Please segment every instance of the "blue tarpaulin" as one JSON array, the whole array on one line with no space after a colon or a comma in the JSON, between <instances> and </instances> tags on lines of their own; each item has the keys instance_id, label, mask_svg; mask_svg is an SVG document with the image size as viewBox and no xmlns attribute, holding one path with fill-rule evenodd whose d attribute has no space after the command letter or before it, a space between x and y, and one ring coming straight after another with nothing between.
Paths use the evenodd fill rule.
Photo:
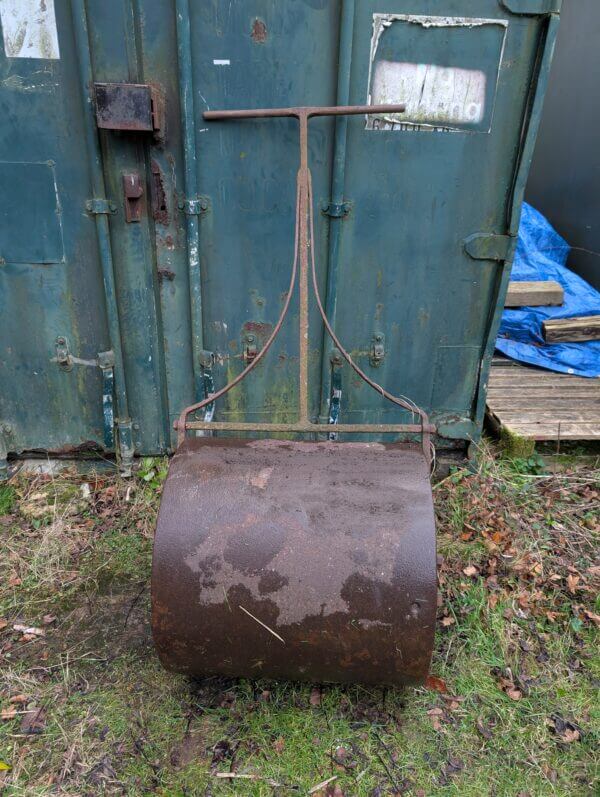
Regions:
<instances>
[{"instance_id":1,"label":"blue tarpaulin","mask_svg":"<svg viewBox=\"0 0 600 797\"><path fill-rule=\"evenodd\" d=\"M547 319L559 319L600 314L600 293L565 266L570 249L565 240L556 232L543 215L524 202L515 257L511 275L511 281L533 281L554 280L564 287L564 304L560 306L526 307L504 310L496 346L498 350L510 358L551 370L587 377L600 377L600 341L573 343L545 344L542 332L542 322Z\"/></svg>"}]
</instances>

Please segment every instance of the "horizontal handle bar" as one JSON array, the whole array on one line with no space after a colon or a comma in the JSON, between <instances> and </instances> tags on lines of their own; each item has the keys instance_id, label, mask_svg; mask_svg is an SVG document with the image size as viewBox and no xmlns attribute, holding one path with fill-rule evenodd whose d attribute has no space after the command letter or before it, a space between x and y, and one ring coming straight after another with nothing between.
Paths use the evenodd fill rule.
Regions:
<instances>
[{"instance_id":1,"label":"horizontal handle bar","mask_svg":"<svg viewBox=\"0 0 600 797\"><path fill-rule=\"evenodd\" d=\"M418 425L414 424L324 424L302 423L256 423L189 421L184 426L189 430L238 431L309 433L317 432L322 433L340 432L345 433L412 433L419 434L423 432L436 433L436 427L431 424Z\"/></svg>"},{"instance_id":2,"label":"horizontal handle bar","mask_svg":"<svg viewBox=\"0 0 600 797\"><path fill-rule=\"evenodd\" d=\"M205 111L202 115L206 121L216 120L255 118L288 117L299 117L356 115L390 113L403 113L406 108L405 103L395 105L338 106L282 108L239 110Z\"/></svg>"}]
</instances>

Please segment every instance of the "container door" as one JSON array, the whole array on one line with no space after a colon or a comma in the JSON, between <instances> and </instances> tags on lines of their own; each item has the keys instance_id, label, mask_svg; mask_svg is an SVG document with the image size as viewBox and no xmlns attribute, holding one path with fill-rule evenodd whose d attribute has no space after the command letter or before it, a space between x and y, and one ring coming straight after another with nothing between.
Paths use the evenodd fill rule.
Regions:
<instances>
[{"instance_id":1,"label":"container door","mask_svg":"<svg viewBox=\"0 0 600 797\"><path fill-rule=\"evenodd\" d=\"M89 447L107 447L102 409L104 382L97 354L110 348L105 321L105 310L94 218L86 212L86 202L91 198L82 107L69 4L47 0L42 4L4 0L0 4L0 114L2 121L0 128L0 427L9 451L40 449L66 452Z\"/></svg>"},{"instance_id":2,"label":"container door","mask_svg":"<svg viewBox=\"0 0 600 797\"><path fill-rule=\"evenodd\" d=\"M477 436L476 401L482 358L493 351L493 328L504 296L500 290L518 217L529 147L537 121L541 91L540 64L547 63L549 14L535 13L550 7L537 1L459 0L388 0L384 2L357 0L354 22L351 102L406 103L406 113L388 118L349 119L345 174L345 196L353 208L343 224L338 285L338 331L364 367L394 393L402 393L429 410L446 438ZM356 379L345 384L345 422L388 421L402 416ZM378 357L374 357L373 343L383 344Z\"/></svg>"}]
</instances>

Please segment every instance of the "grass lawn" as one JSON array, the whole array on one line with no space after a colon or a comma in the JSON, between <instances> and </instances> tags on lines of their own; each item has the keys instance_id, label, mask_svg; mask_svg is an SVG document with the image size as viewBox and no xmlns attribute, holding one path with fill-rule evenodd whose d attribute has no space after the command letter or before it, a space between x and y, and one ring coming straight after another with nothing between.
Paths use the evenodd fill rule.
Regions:
<instances>
[{"instance_id":1,"label":"grass lawn","mask_svg":"<svg viewBox=\"0 0 600 797\"><path fill-rule=\"evenodd\" d=\"M598 605L600 505L600 469L573 460L571 468L558 474L545 472L537 459L507 461L485 446L477 475L459 470L435 486L434 493L438 515L439 619L432 675L428 688L400 690L211 679L196 682L163 671L154 653L149 630L149 574L153 528L165 467L164 461L144 461L136 478L127 482L112 476L17 476L0 487L1 574L0 579L0 793L7 795L327 795L335 797L395 795L592 795L600 793Z\"/></svg>"}]
</instances>

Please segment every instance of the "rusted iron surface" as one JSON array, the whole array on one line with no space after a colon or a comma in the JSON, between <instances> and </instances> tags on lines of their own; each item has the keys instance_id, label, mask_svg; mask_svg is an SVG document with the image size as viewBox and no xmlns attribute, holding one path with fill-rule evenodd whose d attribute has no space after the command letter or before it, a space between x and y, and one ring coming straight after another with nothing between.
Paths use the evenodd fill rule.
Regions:
<instances>
[{"instance_id":1,"label":"rusted iron surface","mask_svg":"<svg viewBox=\"0 0 600 797\"><path fill-rule=\"evenodd\" d=\"M95 91L97 124L99 128L117 130L142 131L154 131L152 112L151 87L145 84L109 83L95 83Z\"/></svg>"},{"instance_id":2,"label":"rusted iron surface","mask_svg":"<svg viewBox=\"0 0 600 797\"><path fill-rule=\"evenodd\" d=\"M230 676L271 677L326 682L419 683L427 676L433 644L436 607L435 531L428 462L419 447L370 443L316 443L269 440L232 440L216 438L188 438L173 457L163 495L155 541L152 582L153 634L160 658L167 668L196 676L218 673Z\"/></svg>"}]
</instances>

